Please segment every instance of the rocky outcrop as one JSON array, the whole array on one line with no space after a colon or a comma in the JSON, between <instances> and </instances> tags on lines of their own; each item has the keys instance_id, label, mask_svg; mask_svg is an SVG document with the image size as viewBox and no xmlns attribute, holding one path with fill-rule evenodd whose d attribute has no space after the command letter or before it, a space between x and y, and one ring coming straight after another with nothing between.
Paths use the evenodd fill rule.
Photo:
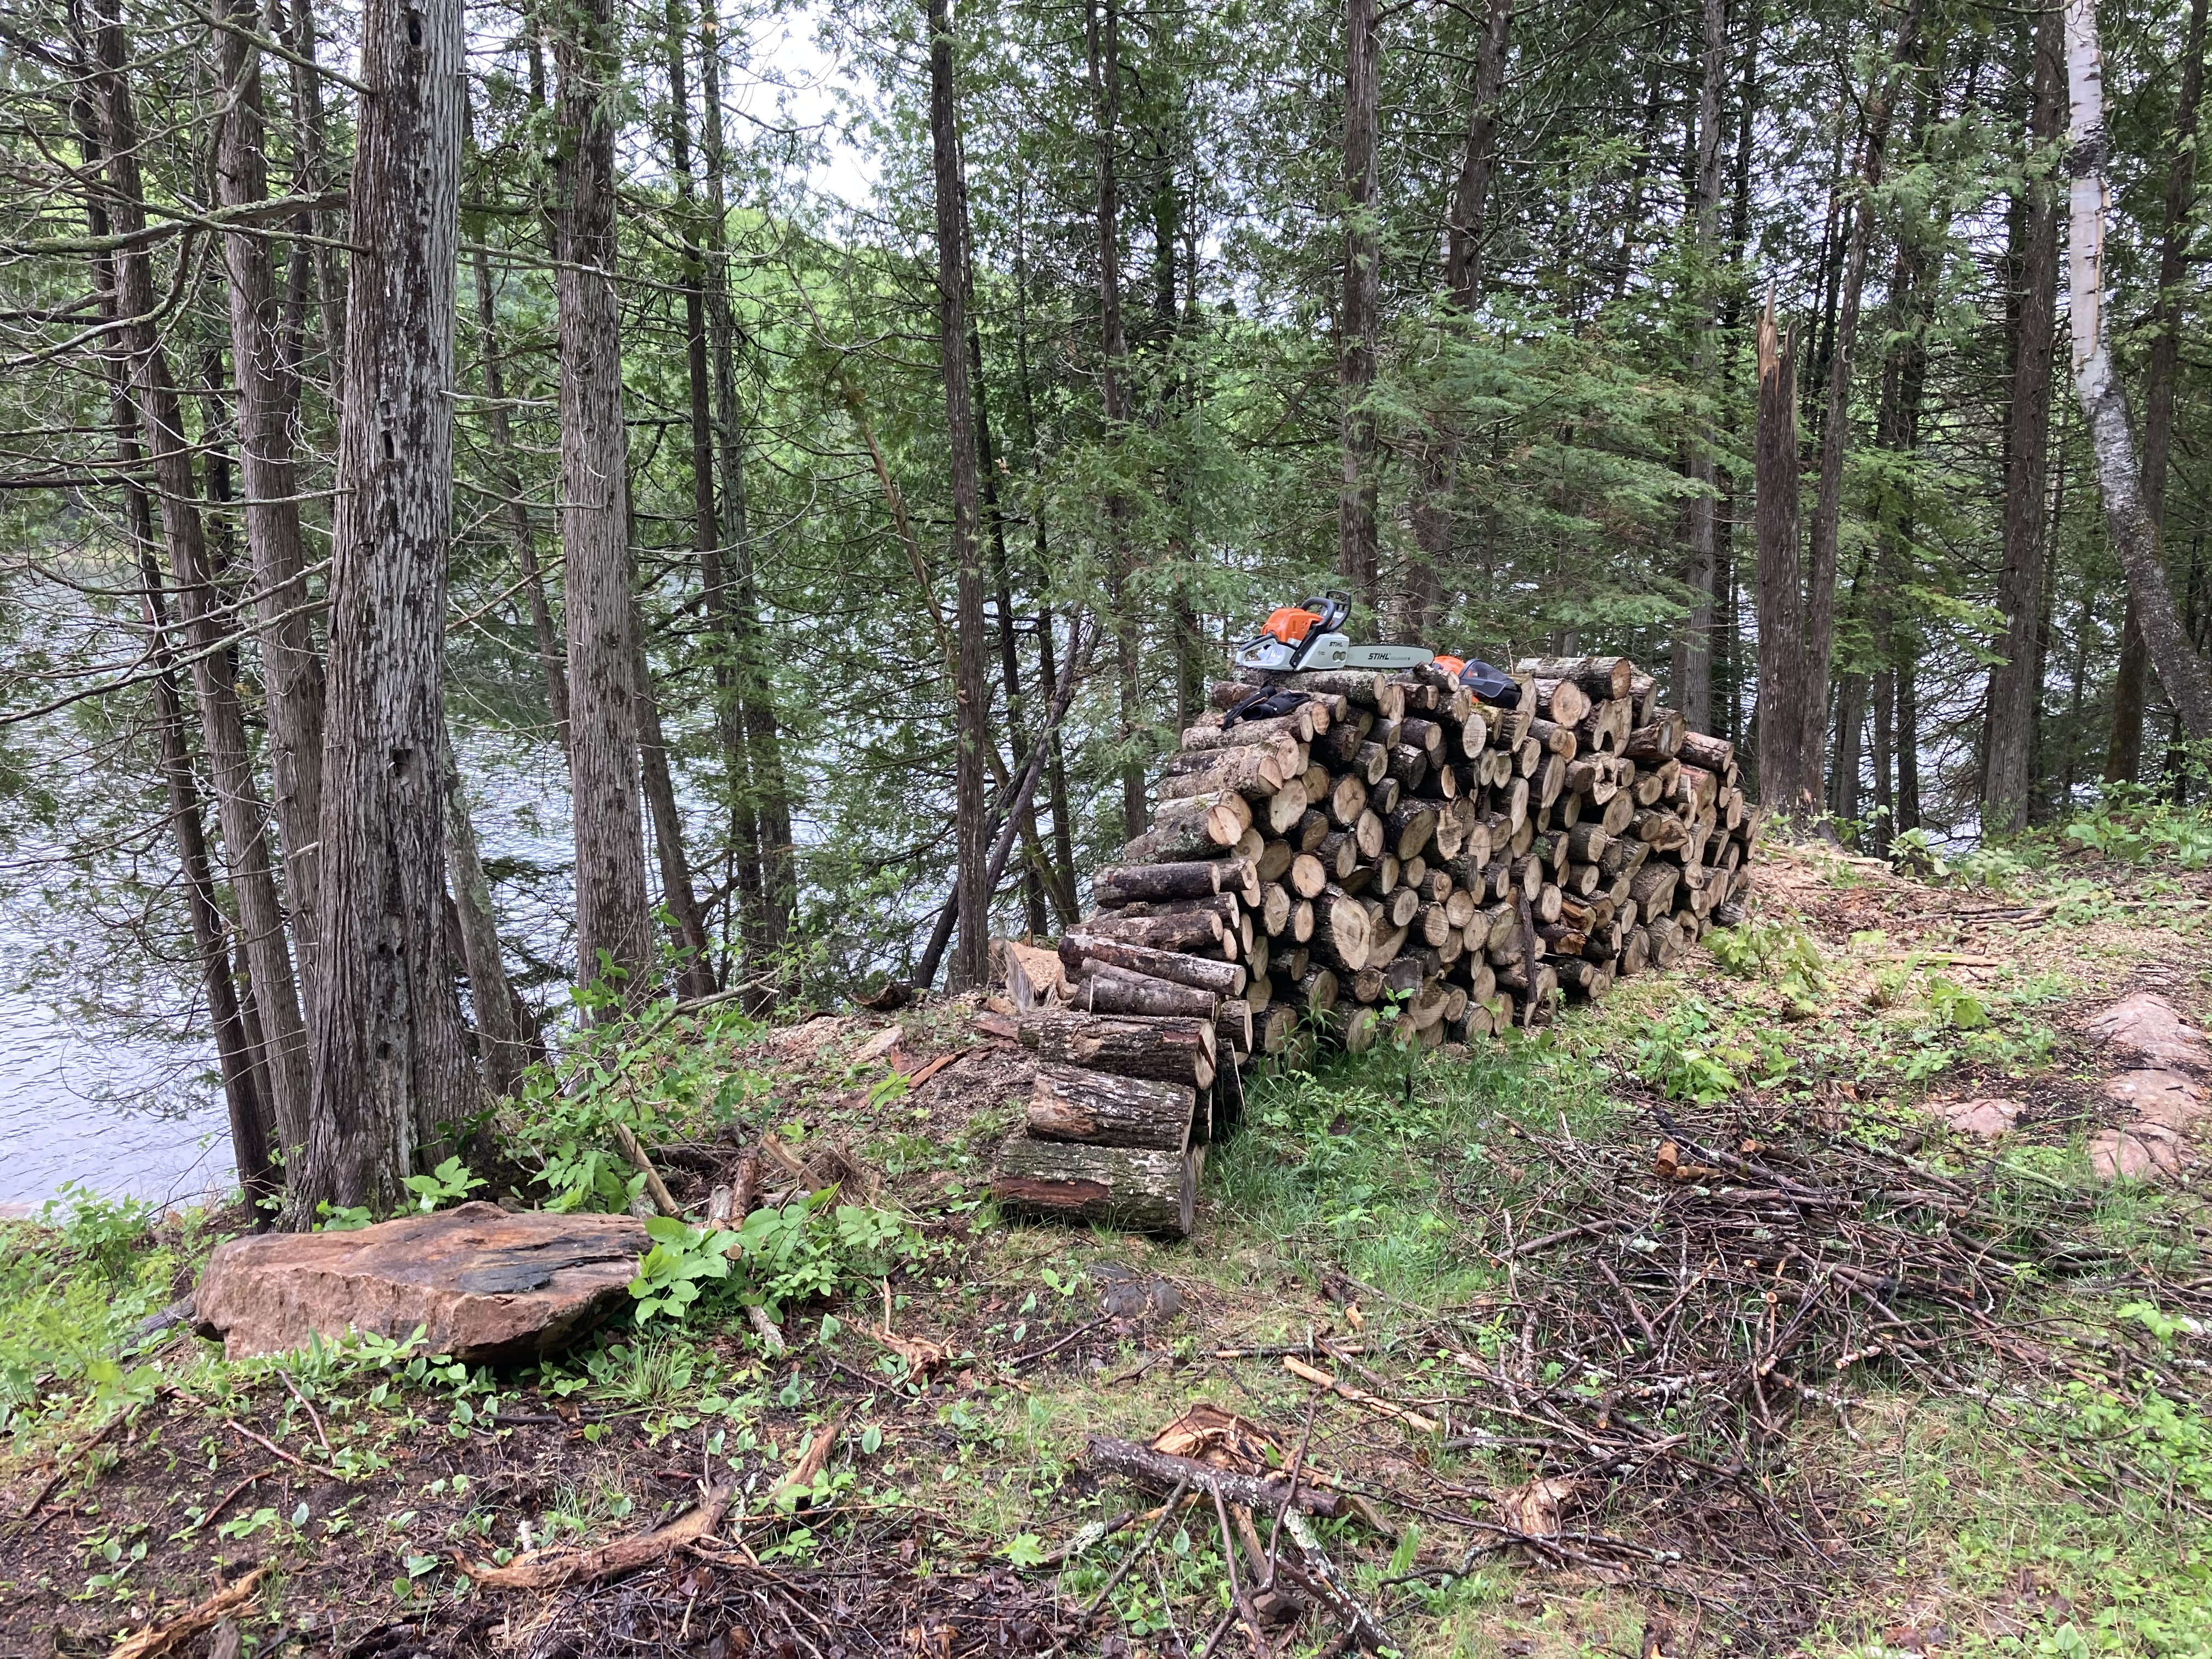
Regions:
<instances>
[{"instance_id":1,"label":"rocky outcrop","mask_svg":"<svg viewBox=\"0 0 2212 1659\"><path fill-rule=\"evenodd\" d=\"M648 1242L641 1225L627 1216L510 1213L481 1202L349 1231L265 1235L234 1239L215 1250L196 1295L197 1328L203 1336L221 1337L230 1358L289 1352L306 1345L311 1333L331 1341L354 1330L400 1340L422 1327L422 1350L473 1364L526 1360L565 1347L629 1302L626 1292Z\"/></svg>"}]
</instances>

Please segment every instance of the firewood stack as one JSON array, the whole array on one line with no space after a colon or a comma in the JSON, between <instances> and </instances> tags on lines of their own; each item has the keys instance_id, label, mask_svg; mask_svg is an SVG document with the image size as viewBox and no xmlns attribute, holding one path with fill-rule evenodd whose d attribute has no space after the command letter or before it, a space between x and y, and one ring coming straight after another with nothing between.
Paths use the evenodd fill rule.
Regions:
<instances>
[{"instance_id":1,"label":"firewood stack","mask_svg":"<svg viewBox=\"0 0 2212 1659\"><path fill-rule=\"evenodd\" d=\"M1212 687L1212 712L1185 732L1157 788L1153 823L1093 879L1095 911L1061 940L1048 985L1027 985L1020 1037L1041 1061L1026 1131L1003 1150L998 1194L1014 1207L1185 1236L1205 1145L1235 1121L1239 1067L1258 1055L1299 1064L1320 1039L1358 1053L1382 1040L1430 1048L1545 1021L1560 1000L1601 999L1619 978L1669 965L1710 927L1739 921L1759 815L1743 799L1731 744L1691 732L1626 657L1522 659L1514 707L1480 703L1443 669L1279 675L1267 687L1304 695L1289 712L1226 724L1225 714L1264 688L1239 681Z\"/></svg>"}]
</instances>

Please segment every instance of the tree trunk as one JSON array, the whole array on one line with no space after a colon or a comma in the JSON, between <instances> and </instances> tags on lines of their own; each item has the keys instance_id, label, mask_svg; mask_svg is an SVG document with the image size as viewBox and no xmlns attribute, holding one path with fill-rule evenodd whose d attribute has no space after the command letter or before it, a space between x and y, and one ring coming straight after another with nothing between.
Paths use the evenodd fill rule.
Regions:
<instances>
[{"instance_id":1,"label":"tree trunk","mask_svg":"<svg viewBox=\"0 0 2212 1659\"><path fill-rule=\"evenodd\" d=\"M661 882L662 904L669 914L677 961L675 988L678 998L689 1000L708 995L716 988L711 967L712 947L696 894L649 660L644 647L642 616L634 615L635 682L644 793L652 820L653 839Z\"/></svg>"},{"instance_id":2,"label":"tree trunk","mask_svg":"<svg viewBox=\"0 0 2212 1659\"><path fill-rule=\"evenodd\" d=\"M442 779L447 867L457 914L478 1041L477 1056L484 1084L490 1095L501 1098L514 1092L526 1062L514 992L507 976L491 895L449 731L442 732L440 760Z\"/></svg>"},{"instance_id":3,"label":"tree trunk","mask_svg":"<svg viewBox=\"0 0 2212 1659\"><path fill-rule=\"evenodd\" d=\"M2207 13L2205 0L2192 0L2183 52L2172 150L2168 162L2160 258L2156 319L2145 376L2146 413L2143 462L2144 505L2152 520L2162 528L2181 323L2182 286L2191 241L2191 220L2195 198L2195 149L2202 92ZM2146 654L2132 598L2128 602L2104 775L2105 781L2134 781L2141 767Z\"/></svg>"},{"instance_id":4,"label":"tree trunk","mask_svg":"<svg viewBox=\"0 0 2212 1659\"><path fill-rule=\"evenodd\" d=\"M1692 729L1705 732L1711 727L1712 684L1711 644L1714 617L1713 596L1719 526L1718 474L1710 422L1700 421L1691 444L1688 473L1695 490L1686 504L1685 583L1691 592L1690 608L1674 642L1669 679L1673 704ZM1721 162L1722 91L1727 71L1727 0L1703 0L1703 64L1697 132L1693 230L1696 249L1694 279L1700 291L1696 316L1692 375L1698 390L1715 394L1716 319L1711 292L1720 257L1719 210L1723 183Z\"/></svg>"},{"instance_id":5,"label":"tree trunk","mask_svg":"<svg viewBox=\"0 0 2212 1659\"><path fill-rule=\"evenodd\" d=\"M2101 317L2104 220L2107 204L2104 161L2109 149L2094 0L2065 0L2065 44L2070 104L2069 131L2072 170L2069 251L2073 371L2105 505L2111 542L2120 557L2148 654L2186 733L2194 739L2212 736L2212 684L2176 611L2159 544L2157 526L2144 496L2124 391L2106 343Z\"/></svg>"},{"instance_id":6,"label":"tree trunk","mask_svg":"<svg viewBox=\"0 0 2212 1659\"><path fill-rule=\"evenodd\" d=\"M1128 419L1126 335L1121 306L1117 155L1121 76L1119 0L1103 0L1103 16L1097 0L1086 0L1086 41L1097 126L1097 224L1101 343L1101 404L1111 464L1116 464L1123 429ZM1132 751L1122 762L1121 778L1125 838L1138 835L1147 816L1144 768L1134 750L1141 714L1139 626L1129 586L1132 556L1128 543L1129 502L1109 485L1104 503L1109 528L1108 594L1115 641L1121 744Z\"/></svg>"},{"instance_id":7,"label":"tree trunk","mask_svg":"<svg viewBox=\"0 0 2212 1659\"><path fill-rule=\"evenodd\" d=\"M1809 540L1803 620L1805 694L1797 705L1807 728L1792 740L1801 772L1791 782L1787 800L1804 800L1815 806L1822 799L1827 684L1832 653L1844 461L1849 428L1850 389L1860 307L1876 196L1883 177L1884 155L1897 89L1917 43L1924 0L1911 0L1900 22L1890 63L1879 70L1869 99L1862 162L1841 276L1835 337L1826 374L1826 408L1820 438L1815 507ZM1769 799L1790 811L1784 799Z\"/></svg>"},{"instance_id":8,"label":"tree trunk","mask_svg":"<svg viewBox=\"0 0 2212 1659\"><path fill-rule=\"evenodd\" d=\"M1489 0L1471 88L1468 126L1448 219L1445 274L1449 309L1459 317L1471 313L1480 292L1481 232L1495 161L1495 132L1508 50L1513 0ZM1417 641L1428 636L1439 622L1444 598L1444 577L1450 562L1462 431L1452 411L1439 409L1431 418L1433 433L1423 448L1419 494L1413 518L1420 556L1414 575L1416 605L1412 636Z\"/></svg>"},{"instance_id":9,"label":"tree trunk","mask_svg":"<svg viewBox=\"0 0 2212 1659\"><path fill-rule=\"evenodd\" d=\"M732 658L732 610L716 495L716 454L704 246L720 230L700 225L691 164L686 9L682 0L669 0L665 11L665 54L669 82L670 150L683 244L681 280L684 297L693 513L692 545L700 562L702 591L711 633L716 734L722 754L728 818L747 869L740 884L757 914L763 896L757 849L759 840L738 665ZM701 970L708 960L702 925L691 948ZM697 995L698 970L686 968L692 988L683 994ZM756 914L748 919L757 933L761 918ZM710 79L708 96L719 104Z\"/></svg>"},{"instance_id":10,"label":"tree trunk","mask_svg":"<svg viewBox=\"0 0 2212 1659\"><path fill-rule=\"evenodd\" d=\"M481 340L481 359L495 482L503 497L509 537L524 578L524 589L556 738L566 759L571 751L569 701L563 644L551 611L513 437L497 332L495 301L488 253L480 242L471 253Z\"/></svg>"},{"instance_id":11,"label":"tree trunk","mask_svg":"<svg viewBox=\"0 0 2212 1659\"><path fill-rule=\"evenodd\" d=\"M247 736L198 501L190 440L155 320L161 305L142 240L117 251L114 304L125 323L119 333L143 427L166 544L192 657L195 687L233 891L270 1046L267 1055L270 1101L283 1153L303 1146L308 1131L310 1058L286 936L285 917L271 867L265 813L257 793ZM96 80L112 193L113 232L119 237L138 237L147 221L138 159L140 137L126 71L126 45L121 26L111 11L100 22Z\"/></svg>"},{"instance_id":12,"label":"tree trunk","mask_svg":"<svg viewBox=\"0 0 2212 1659\"><path fill-rule=\"evenodd\" d=\"M151 505L137 479L144 465L138 418L124 365L111 356L106 366L126 520L139 572L141 613L155 672L151 684L162 775L193 943L213 1028L236 1170L242 1194L251 1205L277 1193L282 1182L270 1159L271 1114L258 1077L254 1051L244 1025L225 939L225 921L219 908L168 632L169 623L154 549L155 537ZM112 325L119 313L112 255L103 252L94 258L94 280L103 321ZM76 107L88 160L100 155L99 130L89 106L81 99ZM106 237L112 228L106 205L96 194L87 198L88 228L94 240Z\"/></svg>"},{"instance_id":13,"label":"tree trunk","mask_svg":"<svg viewBox=\"0 0 2212 1659\"><path fill-rule=\"evenodd\" d=\"M948 0L929 0L931 114L939 298L939 355L945 395L953 507L953 553L956 569L956 697L958 704L955 823L957 939L948 983L956 991L981 985L987 977L990 890L987 878L989 833L986 822L984 745L988 743L988 696L985 668L978 453L967 348L965 263L961 221L952 38Z\"/></svg>"},{"instance_id":14,"label":"tree trunk","mask_svg":"<svg viewBox=\"0 0 2212 1659\"><path fill-rule=\"evenodd\" d=\"M1755 442L1756 527L1758 547L1759 678L1758 718L1759 797L1774 811L1797 816L1815 808L1820 798L1818 768L1809 766L1805 745L1825 700L1812 690L1805 671L1798 517L1798 453L1794 337L1778 332L1771 295L1756 331L1757 419ZM1801 705L1817 698L1810 713Z\"/></svg>"},{"instance_id":15,"label":"tree trunk","mask_svg":"<svg viewBox=\"0 0 2212 1659\"><path fill-rule=\"evenodd\" d=\"M348 377L337 453L322 850L323 994L315 1005L315 1097L307 1159L295 1189L295 1218L304 1224L319 1201L389 1209L400 1202L418 1150L465 1121L476 1103L445 931L446 732L442 690L453 485L452 425L464 51L460 0L369 0L362 15L361 72L370 94L362 98L352 191L353 285L345 348Z\"/></svg>"},{"instance_id":16,"label":"tree trunk","mask_svg":"<svg viewBox=\"0 0 2212 1659\"><path fill-rule=\"evenodd\" d=\"M2063 127L2064 68L2058 15L2046 9L2035 25L2032 57L2031 107L2027 127L2030 172L2016 213L2014 352L2006 419L2002 524L2003 558L1996 599L2005 623L2004 661L1990 670L1982 817L1984 833L2013 833L2026 828L2032 784L2032 749L2041 681L2035 659L2041 604L2058 258L2057 187L2041 169L2056 162L2054 146Z\"/></svg>"},{"instance_id":17,"label":"tree trunk","mask_svg":"<svg viewBox=\"0 0 2212 1659\"><path fill-rule=\"evenodd\" d=\"M1507 58L1513 0L1489 0L1478 51L1462 166L1448 222L1446 283L1454 307L1462 313L1471 312L1480 294L1481 233L1495 162L1495 136Z\"/></svg>"},{"instance_id":18,"label":"tree trunk","mask_svg":"<svg viewBox=\"0 0 2212 1659\"><path fill-rule=\"evenodd\" d=\"M581 0L562 12L555 42L559 81L556 233L562 532L571 714L571 769L580 987L602 982L618 1000L642 999L653 963L641 815L631 562L628 543L627 466L616 269L615 100L620 91L619 40L611 0Z\"/></svg>"},{"instance_id":19,"label":"tree trunk","mask_svg":"<svg viewBox=\"0 0 2212 1659\"><path fill-rule=\"evenodd\" d=\"M734 326L724 249L727 216L720 28L713 0L701 0L703 141L708 210L704 228L705 250L712 257L703 289L713 380L714 407L721 496L719 528L729 535L733 560L750 576L743 447L743 423L738 402ZM717 665L718 727L726 720L737 730L720 732L725 756L740 937L748 962L765 951L773 931L764 852L769 836L762 789L753 773L745 692L753 685L749 657L750 637L743 631L733 592L708 580L704 595L707 618L721 647ZM722 573L715 569L702 567L702 577ZM726 771L733 756L738 769Z\"/></svg>"},{"instance_id":20,"label":"tree trunk","mask_svg":"<svg viewBox=\"0 0 2212 1659\"><path fill-rule=\"evenodd\" d=\"M1377 420L1369 401L1376 375L1380 301L1380 213L1378 178L1379 61L1377 0L1346 0L1346 73L1342 150L1345 206L1345 258L1338 331L1342 476L1339 501L1339 574L1371 611L1379 601Z\"/></svg>"},{"instance_id":21,"label":"tree trunk","mask_svg":"<svg viewBox=\"0 0 2212 1659\"><path fill-rule=\"evenodd\" d=\"M321 74L316 67L317 45L313 0L291 0L292 51L291 70L296 196L313 197L326 188L330 179L326 123L321 100ZM332 408L342 402L344 378L345 276L336 266L328 240L343 240L343 228L335 213L319 210L301 215L301 225L325 239L305 247L312 262Z\"/></svg>"},{"instance_id":22,"label":"tree trunk","mask_svg":"<svg viewBox=\"0 0 2212 1659\"><path fill-rule=\"evenodd\" d=\"M324 725L323 673L310 619L292 434L299 407L299 380L289 356L267 237L256 230L225 235L232 353L237 392L237 434L245 501L244 515L258 611L274 808L282 841L301 975L312 1003L315 973L316 855ZM249 208L268 195L259 49L245 38L258 21L254 0L228 0L234 32L220 35L222 75L229 109L219 130L215 159L218 201L225 207ZM305 244L295 244L293 258L307 258Z\"/></svg>"}]
</instances>

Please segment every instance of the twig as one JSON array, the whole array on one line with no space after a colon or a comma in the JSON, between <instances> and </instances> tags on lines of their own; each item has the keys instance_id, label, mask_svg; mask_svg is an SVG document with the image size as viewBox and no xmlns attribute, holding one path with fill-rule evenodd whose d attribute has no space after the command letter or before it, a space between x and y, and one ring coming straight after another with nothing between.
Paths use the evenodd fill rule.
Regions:
<instances>
[{"instance_id":1,"label":"twig","mask_svg":"<svg viewBox=\"0 0 2212 1659\"><path fill-rule=\"evenodd\" d=\"M280 1370L277 1375L309 1416L325 1455L331 1457L334 1455L321 1420L312 1404L287 1372Z\"/></svg>"},{"instance_id":2,"label":"twig","mask_svg":"<svg viewBox=\"0 0 2212 1659\"><path fill-rule=\"evenodd\" d=\"M633 1133L626 1124L616 1121L611 1126L612 1133L623 1153L644 1177L646 1187L661 1213L665 1216L679 1216L682 1212L665 1182Z\"/></svg>"},{"instance_id":3,"label":"twig","mask_svg":"<svg viewBox=\"0 0 2212 1659\"><path fill-rule=\"evenodd\" d=\"M285 1450L254 1431L247 1429L234 1421L226 1419L226 1425L242 1437L257 1443L284 1461L311 1474L316 1473L310 1466L295 1455Z\"/></svg>"},{"instance_id":4,"label":"twig","mask_svg":"<svg viewBox=\"0 0 2212 1659\"><path fill-rule=\"evenodd\" d=\"M1130 1554L1115 1568L1090 1602L1079 1614L1078 1631L1085 1629L1127 1574L1149 1550L1188 1490L1189 1483L1187 1480L1178 1484L1157 1517Z\"/></svg>"},{"instance_id":5,"label":"twig","mask_svg":"<svg viewBox=\"0 0 2212 1659\"><path fill-rule=\"evenodd\" d=\"M1053 1355L1083 1336L1108 1323L1109 1316L1101 1316L1066 1334L1047 1347L1027 1353L1013 1356L1006 1363L1011 1366L1020 1366L1034 1363Z\"/></svg>"},{"instance_id":6,"label":"twig","mask_svg":"<svg viewBox=\"0 0 2212 1659\"><path fill-rule=\"evenodd\" d=\"M1261 1628L1257 1611L1239 1581L1235 1562L1235 1546L1225 1504L1218 1485L1212 1493L1220 1530L1224 1565L1232 1606L1244 1620L1248 1636L1257 1659L1267 1659L1268 1647Z\"/></svg>"},{"instance_id":7,"label":"twig","mask_svg":"<svg viewBox=\"0 0 2212 1659\"><path fill-rule=\"evenodd\" d=\"M1346 1383L1298 1359L1295 1355L1285 1355L1281 1363L1285 1370L1350 1401L1424 1432L1433 1433L1439 1431L1438 1423L1419 1413Z\"/></svg>"},{"instance_id":8,"label":"twig","mask_svg":"<svg viewBox=\"0 0 2212 1659\"><path fill-rule=\"evenodd\" d=\"M248 1475L232 1488L194 1524L194 1531L202 1530L216 1522L234 1502L250 1487L270 1474L273 1471L263 1470Z\"/></svg>"}]
</instances>

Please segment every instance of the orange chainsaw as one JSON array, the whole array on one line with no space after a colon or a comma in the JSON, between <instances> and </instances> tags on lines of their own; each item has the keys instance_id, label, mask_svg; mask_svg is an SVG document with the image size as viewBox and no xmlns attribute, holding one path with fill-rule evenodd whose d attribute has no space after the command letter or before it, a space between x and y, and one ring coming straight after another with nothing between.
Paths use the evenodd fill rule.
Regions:
<instances>
[{"instance_id":1,"label":"orange chainsaw","mask_svg":"<svg viewBox=\"0 0 2212 1659\"><path fill-rule=\"evenodd\" d=\"M1240 669L1270 673L1340 669L1388 670L1412 668L1432 661L1434 653L1419 646L1353 644L1341 630L1352 609L1349 595L1334 591L1304 599L1297 606L1275 608L1257 633L1237 646L1234 660Z\"/></svg>"}]
</instances>

